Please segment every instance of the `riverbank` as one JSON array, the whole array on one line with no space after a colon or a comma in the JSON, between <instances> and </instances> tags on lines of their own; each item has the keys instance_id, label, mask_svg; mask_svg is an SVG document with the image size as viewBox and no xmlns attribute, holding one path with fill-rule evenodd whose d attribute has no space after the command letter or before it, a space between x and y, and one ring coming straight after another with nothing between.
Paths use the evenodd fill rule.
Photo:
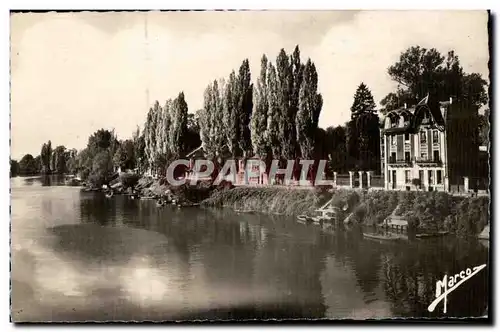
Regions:
<instances>
[{"instance_id":1,"label":"riverbank","mask_svg":"<svg viewBox=\"0 0 500 332\"><path fill-rule=\"evenodd\" d=\"M207 199L216 192L233 188L233 186L229 183L222 183L215 187L211 182L201 181L194 185L187 184L180 186L170 186L165 179L154 179L147 177L142 177L133 187L134 191L138 193L140 197L174 199L178 202L184 204L198 204Z\"/></svg>"},{"instance_id":2,"label":"riverbank","mask_svg":"<svg viewBox=\"0 0 500 332\"><path fill-rule=\"evenodd\" d=\"M489 197L459 197L440 192L418 192L370 191L339 190L329 191L316 189L306 190L292 190L272 187L264 188L237 187L233 189L214 192L202 202L202 206L219 208L226 207L241 211L251 211L292 216L311 213L333 197L332 205L341 208L339 212L339 218L343 220L348 217L350 222L363 225L381 225L387 217L393 213L407 220L410 226L422 232L428 232L445 231L459 235L478 235L489 222Z\"/></svg>"}]
</instances>

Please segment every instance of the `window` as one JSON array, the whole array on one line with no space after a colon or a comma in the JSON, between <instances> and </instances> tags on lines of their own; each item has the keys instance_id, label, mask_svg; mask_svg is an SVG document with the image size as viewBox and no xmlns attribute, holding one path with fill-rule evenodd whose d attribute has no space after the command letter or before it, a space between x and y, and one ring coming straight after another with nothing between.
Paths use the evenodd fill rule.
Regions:
<instances>
[{"instance_id":1,"label":"window","mask_svg":"<svg viewBox=\"0 0 500 332\"><path fill-rule=\"evenodd\" d=\"M428 181L429 185L433 184L433 172L432 170L428 170Z\"/></svg>"},{"instance_id":2,"label":"window","mask_svg":"<svg viewBox=\"0 0 500 332\"><path fill-rule=\"evenodd\" d=\"M437 170L436 173L436 180L437 184L442 184L442 172L441 170Z\"/></svg>"},{"instance_id":3,"label":"window","mask_svg":"<svg viewBox=\"0 0 500 332\"><path fill-rule=\"evenodd\" d=\"M410 161L410 152L406 151L405 154L405 161L408 162Z\"/></svg>"},{"instance_id":4,"label":"window","mask_svg":"<svg viewBox=\"0 0 500 332\"><path fill-rule=\"evenodd\" d=\"M427 160L428 158L428 156L426 152L422 152L421 155L421 160Z\"/></svg>"},{"instance_id":5,"label":"window","mask_svg":"<svg viewBox=\"0 0 500 332\"><path fill-rule=\"evenodd\" d=\"M391 145L394 146L396 145L396 140L397 142L396 138L395 134L394 136L393 134L391 137Z\"/></svg>"},{"instance_id":6,"label":"window","mask_svg":"<svg viewBox=\"0 0 500 332\"><path fill-rule=\"evenodd\" d=\"M410 140L410 136L409 133L405 133L405 141L409 141Z\"/></svg>"},{"instance_id":7,"label":"window","mask_svg":"<svg viewBox=\"0 0 500 332\"><path fill-rule=\"evenodd\" d=\"M439 142L439 137L438 132L437 130L433 130L432 136L433 144L438 144Z\"/></svg>"},{"instance_id":8,"label":"window","mask_svg":"<svg viewBox=\"0 0 500 332\"><path fill-rule=\"evenodd\" d=\"M420 132L420 141L421 143L425 143L427 142L426 133L427 132L424 131Z\"/></svg>"},{"instance_id":9,"label":"window","mask_svg":"<svg viewBox=\"0 0 500 332\"><path fill-rule=\"evenodd\" d=\"M440 154L438 150L434 150L433 153L433 158L435 162L441 161L440 160Z\"/></svg>"},{"instance_id":10,"label":"window","mask_svg":"<svg viewBox=\"0 0 500 332\"><path fill-rule=\"evenodd\" d=\"M405 182L407 183L411 183L411 172L410 170L406 170L405 173Z\"/></svg>"},{"instance_id":11,"label":"window","mask_svg":"<svg viewBox=\"0 0 500 332\"><path fill-rule=\"evenodd\" d=\"M394 163L395 161L396 163L396 152L392 152L390 157L390 161Z\"/></svg>"}]
</instances>

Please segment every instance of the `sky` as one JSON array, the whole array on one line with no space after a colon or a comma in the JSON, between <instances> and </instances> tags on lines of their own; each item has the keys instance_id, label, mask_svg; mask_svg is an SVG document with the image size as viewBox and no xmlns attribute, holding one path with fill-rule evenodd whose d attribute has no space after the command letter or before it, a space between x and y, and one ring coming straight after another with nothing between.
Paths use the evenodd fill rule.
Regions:
<instances>
[{"instance_id":1,"label":"sky","mask_svg":"<svg viewBox=\"0 0 500 332\"><path fill-rule=\"evenodd\" d=\"M324 99L319 126L343 125L349 119L353 96L358 85L363 82L370 88L377 103L397 86L387 74L387 68L398 60L401 53L411 46L433 47L444 54L453 48L466 72L478 72L488 79L488 53L487 11L261 11L201 12L129 12L19 13L11 15L11 157L17 160L27 153L37 156L43 143L51 139L53 147L59 145L80 149L84 148L90 134L101 128L112 129L123 139L130 138L137 125L143 126L148 110L156 99L163 105L167 99L176 97L180 91L184 92L191 113L203 107L203 91L213 79L226 78L232 70L237 70L244 59L249 58L253 81L258 77L261 59L263 53L274 62L282 47L290 54L298 44L303 62L310 58L315 63L319 77L318 88Z\"/></svg>"}]
</instances>

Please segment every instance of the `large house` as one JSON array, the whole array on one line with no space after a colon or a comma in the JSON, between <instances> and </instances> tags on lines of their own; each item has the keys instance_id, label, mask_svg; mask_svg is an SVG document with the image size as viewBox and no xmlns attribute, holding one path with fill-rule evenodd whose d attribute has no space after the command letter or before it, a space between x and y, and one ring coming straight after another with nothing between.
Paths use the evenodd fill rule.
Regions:
<instances>
[{"instance_id":1,"label":"large house","mask_svg":"<svg viewBox=\"0 0 500 332\"><path fill-rule=\"evenodd\" d=\"M474 186L469 180L476 179L478 175L479 146L477 138L477 123L474 116L477 112L474 106L461 102L454 102L450 97L450 101L437 103L432 106L428 103L428 96L417 105L409 108L404 107L388 112L381 123L381 166L384 177L385 189L406 190L447 191L462 191Z\"/></svg>"}]
</instances>

